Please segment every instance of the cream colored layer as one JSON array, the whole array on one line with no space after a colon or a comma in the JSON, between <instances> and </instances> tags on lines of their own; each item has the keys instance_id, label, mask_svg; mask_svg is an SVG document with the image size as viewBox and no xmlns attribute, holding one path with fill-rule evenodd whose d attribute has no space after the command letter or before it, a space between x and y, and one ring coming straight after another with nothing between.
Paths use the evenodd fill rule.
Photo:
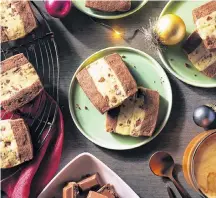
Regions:
<instances>
[{"instance_id":1,"label":"cream colored layer","mask_svg":"<svg viewBox=\"0 0 216 198\"><path fill-rule=\"evenodd\" d=\"M1 14L0 25L3 27L5 27L4 31L5 31L7 36L9 39L10 40L14 40L21 37L25 36L25 33L24 24L20 16L16 11L15 5L10 3L12 2L12 0L1 0L0 3L0 8ZM10 4L11 4L11 6L10 8L9 5Z\"/></svg>"},{"instance_id":2,"label":"cream colored layer","mask_svg":"<svg viewBox=\"0 0 216 198\"><path fill-rule=\"evenodd\" d=\"M10 120L1 120L0 123L0 166L1 168L5 168L17 165L21 163L20 160L18 151L18 147L16 141L11 127Z\"/></svg>"},{"instance_id":3,"label":"cream colored layer","mask_svg":"<svg viewBox=\"0 0 216 198\"><path fill-rule=\"evenodd\" d=\"M144 104L144 99L138 98L137 98L134 96L128 99L121 105L120 110L117 121L117 125L115 131L117 133L123 135L140 136L141 124L145 117L145 113L143 109L141 108Z\"/></svg>"},{"instance_id":4,"label":"cream colored layer","mask_svg":"<svg viewBox=\"0 0 216 198\"><path fill-rule=\"evenodd\" d=\"M215 11L210 14L197 20L196 23L197 29L201 38L204 39L206 39L208 37L216 37L216 11Z\"/></svg>"},{"instance_id":5,"label":"cream colored layer","mask_svg":"<svg viewBox=\"0 0 216 198\"><path fill-rule=\"evenodd\" d=\"M21 90L25 88L29 87L39 79L39 78L33 66L29 63L23 65L22 66L13 68L7 71L2 74L0 74L0 80L1 90L0 97L0 101L2 101L6 100L15 95Z\"/></svg>"},{"instance_id":6,"label":"cream colored layer","mask_svg":"<svg viewBox=\"0 0 216 198\"><path fill-rule=\"evenodd\" d=\"M122 85L118 78L114 72L107 63L104 58L103 58L89 65L87 69L89 74L92 78L98 90L101 94L104 97L108 97L109 101L109 106L112 107L117 106L127 97Z\"/></svg>"},{"instance_id":7,"label":"cream colored layer","mask_svg":"<svg viewBox=\"0 0 216 198\"><path fill-rule=\"evenodd\" d=\"M188 57L189 59L196 68L200 71L202 71L206 69L206 68L214 63L216 63L216 50L212 51L214 50L211 51L205 48L203 41L197 48L197 49L192 52Z\"/></svg>"},{"instance_id":8,"label":"cream colored layer","mask_svg":"<svg viewBox=\"0 0 216 198\"><path fill-rule=\"evenodd\" d=\"M209 137L200 147L197 152L194 163L195 167L195 175L197 182L201 189L204 194L209 198L216 198L216 134L214 134Z\"/></svg>"}]
</instances>

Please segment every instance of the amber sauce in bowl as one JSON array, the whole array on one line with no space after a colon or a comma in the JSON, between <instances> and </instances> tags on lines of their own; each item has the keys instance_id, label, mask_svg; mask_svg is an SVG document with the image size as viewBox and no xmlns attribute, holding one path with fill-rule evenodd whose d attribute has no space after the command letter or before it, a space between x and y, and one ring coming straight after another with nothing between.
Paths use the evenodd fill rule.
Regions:
<instances>
[{"instance_id":1,"label":"amber sauce in bowl","mask_svg":"<svg viewBox=\"0 0 216 198\"><path fill-rule=\"evenodd\" d=\"M204 197L212 198L216 198L216 128L215 130L207 131L201 133L192 140L188 145L184 153L183 160L183 168L184 176L188 184L194 188L198 193Z\"/></svg>"}]
</instances>

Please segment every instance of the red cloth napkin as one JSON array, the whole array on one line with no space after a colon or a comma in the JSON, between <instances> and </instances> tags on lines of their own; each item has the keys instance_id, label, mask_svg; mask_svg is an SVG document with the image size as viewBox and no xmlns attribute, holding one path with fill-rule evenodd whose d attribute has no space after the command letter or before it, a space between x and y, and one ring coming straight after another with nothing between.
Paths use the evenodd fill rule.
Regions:
<instances>
[{"instance_id":1,"label":"red cloth napkin","mask_svg":"<svg viewBox=\"0 0 216 198\"><path fill-rule=\"evenodd\" d=\"M14 198L20 198L37 197L43 189L52 178L56 172L59 164L62 151L63 142L64 136L64 126L63 117L60 109L58 107L58 113L55 124L52 128L41 149L37 152L32 161L28 162L24 165L22 165L22 169L18 172L12 176L3 181L1 184L2 191L4 191L9 197ZM45 98L51 101L56 104L50 96L44 92L34 100L34 106L41 105L41 102L38 102L40 97L44 100ZM31 108L27 105L22 109L22 112L26 111ZM8 114L2 119L7 119L8 115L10 118L10 114ZM12 118L19 117L21 116L16 115ZM49 130L49 127L48 127L43 130ZM1 111L1 112L3 116L4 111ZM46 131L43 132L46 134Z\"/></svg>"}]
</instances>

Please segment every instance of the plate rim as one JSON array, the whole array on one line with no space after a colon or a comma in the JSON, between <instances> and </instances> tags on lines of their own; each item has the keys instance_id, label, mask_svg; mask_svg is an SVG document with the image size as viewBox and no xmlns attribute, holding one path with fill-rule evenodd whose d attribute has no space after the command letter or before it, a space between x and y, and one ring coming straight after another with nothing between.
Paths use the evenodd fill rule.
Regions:
<instances>
[{"instance_id":1,"label":"plate rim","mask_svg":"<svg viewBox=\"0 0 216 198\"><path fill-rule=\"evenodd\" d=\"M183 77L175 72L169 65L169 64L164 56L164 54L160 51L158 49L158 54L160 58L160 59L167 70L174 76L178 79L185 83L189 85L191 85L195 87L206 88L214 88L216 87L216 83L214 84L206 84L198 83L193 81L187 80ZM169 0L169 1L165 6L161 12L159 16L159 18L163 16L171 4L177 2L174 0Z\"/></svg>"},{"instance_id":2,"label":"plate rim","mask_svg":"<svg viewBox=\"0 0 216 198\"><path fill-rule=\"evenodd\" d=\"M48 188L54 181L55 180L72 164L76 161L83 157L89 157L93 159L98 165L98 163L100 164L114 174L116 177L117 178L122 181L122 183L132 191L137 197L138 198L139 198L139 197L135 191L121 178L118 174L102 161L98 158L92 154L88 152L84 152L82 153L81 153L76 156L72 159L57 173L50 181L41 192L38 196L38 198L40 198L40 197Z\"/></svg>"},{"instance_id":3,"label":"plate rim","mask_svg":"<svg viewBox=\"0 0 216 198\"><path fill-rule=\"evenodd\" d=\"M152 57L141 50L130 47L120 46L114 46L116 47L111 47L105 48L94 53L85 59L79 66L74 74L70 83L68 95L68 100L70 113L72 117L73 121L80 132L89 140L93 143L103 148L109 149L112 150L128 150L137 148L148 143L157 137L161 132L167 123L169 119L171 112L173 102L173 98L171 85L168 77L162 66ZM168 90L169 95L168 102L168 106L165 118L158 129L158 132L154 135L143 141L134 145L126 146L122 146L118 148L110 146L104 145L95 140L85 133L79 125L74 112L75 112L72 103L72 87L76 81L76 77L77 73L81 70L85 62L92 58L94 56L98 54L100 54L106 51L110 51L111 50L129 50L134 51L146 57L155 64L166 79L168 87L167 85L166 89Z\"/></svg>"},{"instance_id":4,"label":"plate rim","mask_svg":"<svg viewBox=\"0 0 216 198\"><path fill-rule=\"evenodd\" d=\"M92 17L100 19L106 19L110 20L123 18L131 15L135 13L141 9L141 8L145 6L145 4L150 0L142 0L142 3L134 9L130 11L131 10L122 13L118 15L109 16L105 16L91 13L81 9L76 5L75 1L78 1L76 0L72 0L73 5L80 11L89 16Z\"/></svg>"}]
</instances>

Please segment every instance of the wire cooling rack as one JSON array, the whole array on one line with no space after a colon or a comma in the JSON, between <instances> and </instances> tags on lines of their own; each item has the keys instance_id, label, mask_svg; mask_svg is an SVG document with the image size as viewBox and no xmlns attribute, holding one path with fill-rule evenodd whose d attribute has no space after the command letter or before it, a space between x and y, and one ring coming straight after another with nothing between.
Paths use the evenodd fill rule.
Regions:
<instances>
[{"instance_id":1,"label":"wire cooling rack","mask_svg":"<svg viewBox=\"0 0 216 198\"><path fill-rule=\"evenodd\" d=\"M36 155L50 133L55 123L58 108L57 105L59 101L58 89L59 87L59 65L58 54L56 44L54 39L54 35L44 15L37 5L33 2L31 2L32 7L37 21L38 27L24 38L13 41L8 42L1 45L1 60L4 60L14 55L19 53L23 53L32 64L35 68L41 80L45 90L45 92L42 92L37 98L37 102L32 101L27 105L28 110L26 111L17 110L10 114L9 118L13 119L14 115L18 115L28 122L31 134L34 151L34 155ZM6 179L22 168L22 164L20 166L10 169L1 170L1 181ZM7 112L1 115L2 119L8 118ZM48 99L46 93L48 93L56 102L56 103L52 100Z\"/></svg>"}]
</instances>

